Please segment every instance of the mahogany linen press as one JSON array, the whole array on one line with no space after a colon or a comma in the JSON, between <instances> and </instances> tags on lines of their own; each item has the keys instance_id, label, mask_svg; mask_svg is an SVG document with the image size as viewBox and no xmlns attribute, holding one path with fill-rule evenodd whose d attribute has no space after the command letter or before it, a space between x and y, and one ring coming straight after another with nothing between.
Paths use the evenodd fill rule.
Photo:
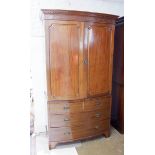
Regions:
<instances>
[{"instance_id":1,"label":"mahogany linen press","mask_svg":"<svg viewBox=\"0 0 155 155\"><path fill-rule=\"evenodd\" d=\"M49 10L42 10L44 15L45 27L46 53L47 88L48 106L48 122L49 144L49 149L55 148L56 145L60 143L69 142L77 140L81 140L102 135L106 137L110 136L110 128L111 106L112 77L113 55L115 22L118 17L113 15L77 11L57 10Z\"/></svg>"}]
</instances>

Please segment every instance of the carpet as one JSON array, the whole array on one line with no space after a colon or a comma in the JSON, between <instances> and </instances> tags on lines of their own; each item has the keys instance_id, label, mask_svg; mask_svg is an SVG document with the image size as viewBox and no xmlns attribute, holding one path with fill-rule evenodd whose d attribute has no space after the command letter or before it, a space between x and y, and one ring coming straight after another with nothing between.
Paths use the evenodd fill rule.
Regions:
<instances>
[{"instance_id":1,"label":"carpet","mask_svg":"<svg viewBox=\"0 0 155 155\"><path fill-rule=\"evenodd\" d=\"M116 129L112 128L111 131L111 136L108 138L103 138L105 137L98 138L93 140L83 141L81 146L77 147L76 148L76 149L78 153L78 155L123 155L124 153L124 135L120 134Z\"/></svg>"}]
</instances>

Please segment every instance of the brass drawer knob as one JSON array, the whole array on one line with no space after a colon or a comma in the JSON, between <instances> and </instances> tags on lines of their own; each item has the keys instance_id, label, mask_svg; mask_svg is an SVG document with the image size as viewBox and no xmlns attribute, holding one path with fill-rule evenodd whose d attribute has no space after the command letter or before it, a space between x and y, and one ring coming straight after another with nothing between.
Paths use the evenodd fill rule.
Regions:
<instances>
[{"instance_id":1,"label":"brass drawer knob","mask_svg":"<svg viewBox=\"0 0 155 155\"><path fill-rule=\"evenodd\" d=\"M70 132L64 132L64 135L70 135L72 133Z\"/></svg>"},{"instance_id":2,"label":"brass drawer knob","mask_svg":"<svg viewBox=\"0 0 155 155\"><path fill-rule=\"evenodd\" d=\"M65 118L64 121L69 121L69 119L67 118Z\"/></svg>"},{"instance_id":3,"label":"brass drawer knob","mask_svg":"<svg viewBox=\"0 0 155 155\"><path fill-rule=\"evenodd\" d=\"M71 109L70 108L65 106L64 109L65 110Z\"/></svg>"},{"instance_id":4,"label":"brass drawer knob","mask_svg":"<svg viewBox=\"0 0 155 155\"><path fill-rule=\"evenodd\" d=\"M88 62L85 58L83 62L83 63L87 65L88 63Z\"/></svg>"},{"instance_id":5,"label":"brass drawer knob","mask_svg":"<svg viewBox=\"0 0 155 155\"><path fill-rule=\"evenodd\" d=\"M95 126L95 129L99 129L99 126Z\"/></svg>"},{"instance_id":6,"label":"brass drawer knob","mask_svg":"<svg viewBox=\"0 0 155 155\"><path fill-rule=\"evenodd\" d=\"M98 113L95 115L98 119L100 117L100 113Z\"/></svg>"}]
</instances>

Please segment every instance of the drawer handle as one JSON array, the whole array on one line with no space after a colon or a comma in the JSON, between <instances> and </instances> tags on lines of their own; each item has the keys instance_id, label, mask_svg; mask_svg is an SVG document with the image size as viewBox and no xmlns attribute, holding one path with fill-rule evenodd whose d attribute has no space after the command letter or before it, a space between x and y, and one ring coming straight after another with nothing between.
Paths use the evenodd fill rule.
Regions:
<instances>
[{"instance_id":1,"label":"drawer handle","mask_svg":"<svg viewBox=\"0 0 155 155\"><path fill-rule=\"evenodd\" d=\"M88 62L85 58L83 62L83 63L87 65L88 63Z\"/></svg>"},{"instance_id":2,"label":"drawer handle","mask_svg":"<svg viewBox=\"0 0 155 155\"><path fill-rule=\"evenodd\" d=\"M95 129L99 129L99 126L95 126Z\"/></svg>"},{"instance_id":3,"label":"drawer handle","mask_svg":"<svg viewBox=\"0 0 155 155\"><path fill-rule=\"evenodd\" d=\"M69 119L67 118L65 118L64 121L69 121Z\"/></svg>"},{"instance_id":4,"label":"drawer handle","mask_svg":"<svg viewBox=\"0 0 155 155\"><path fill-rule=\"evenodd\" d=\"M68 107L64 107L64 111L65 110L71 109Z\"/></svg>"},{"instance_id":5,"label":"drawer handle","mask_svg":"<svg viewBox=\"0 0 155 155\"><path fill-rule=\"evenodd\" d=\"M64 132L64 135L70 135L72 133L70 132Z\"/></svg>"},{"instance_id":6,"label":"drawer handle","mask_svg":"<svg viewBox=\"0 0 155 155\"><path fill-rule=\"evenodd\" d=\"M95 115L98 119L100 117L100 113L98 113Z\"/></svg>"}]
</instances>

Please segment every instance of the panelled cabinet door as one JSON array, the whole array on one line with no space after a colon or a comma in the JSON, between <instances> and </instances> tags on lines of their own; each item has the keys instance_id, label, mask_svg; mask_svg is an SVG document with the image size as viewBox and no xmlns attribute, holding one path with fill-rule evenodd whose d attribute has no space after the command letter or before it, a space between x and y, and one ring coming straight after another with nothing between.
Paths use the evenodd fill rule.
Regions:
<instances>
[{"instance_id":1,"label":"panelled cabinet door","mask_svg":"<svg viewBox=\"0 0 155 155\"><path fill-rule=\"evenodd\" d=\"M83 37L82 33L83 29L81 24L80 22L66 21L49 21L47 22L46 23L46 35L48 40L46 41L48 45L45 45L50 48L47 49L47 71L48 93L48 99L62 99L66 100L80 98L84 97L83 78L83 62L82 64L83 56L83 48L81 43L83 42Z\"/></svg>"},{"instance_id":2,"label":"panelled cabinet door","mask_svg":"<svg viewBox=\"0 0 155 155\"><path fill-rule=\"evenodd\" d=\"M113 46L113 36L114 28L110 26L107 25L94 23L92 24L87 23L86 25L85 23L85 50L87 53L87 59L88 63L87 72L88 76L87 77L88 83L87 87L88 95L91 96L100 94L111 93L112 70L112 66Z\"/></svg>"}]
</instances>

